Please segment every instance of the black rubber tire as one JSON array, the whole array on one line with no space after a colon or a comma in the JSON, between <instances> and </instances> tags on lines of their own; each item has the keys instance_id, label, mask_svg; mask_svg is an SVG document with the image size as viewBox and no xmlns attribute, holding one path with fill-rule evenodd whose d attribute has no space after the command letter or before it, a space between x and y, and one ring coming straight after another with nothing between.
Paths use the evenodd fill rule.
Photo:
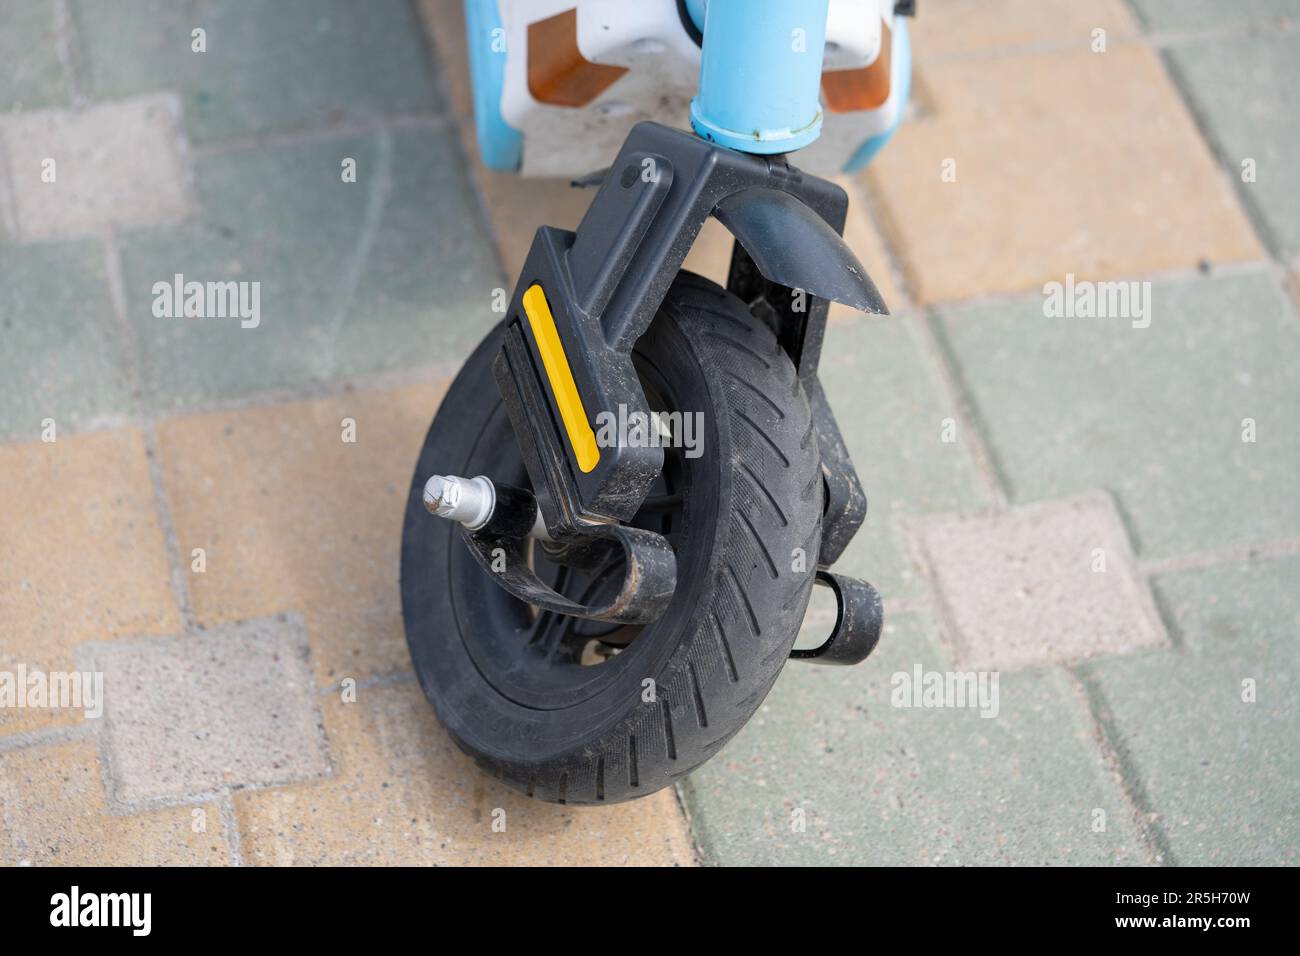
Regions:
<instances>
[{"instance_id":1,"label":"black rubber tire","mask_svg":"<svg viewBox=\"0 0 1300 956\"><path fill-rule=\"evenodd\" d=\"M689 463L677 592L662 619L643 629L626 649L603 663L567 671L548 698L548 676L509 643L510 597L470 560L451 523L429 516L422 504L422 486L431 473L477 474L474 468L514 441L490 371L502 329L489 335L460 371L432 424L412 482L403 532L401 587L407 637L419 682L452 738L487 771L532 797L572 804L612 803L648 794L667 786L714 755L756 711L788 658L808 603L819 551L822 503L820 465L807 397L773 333L736 298L710 281L682 272L636 351L638 362L672 384L679 408L704 412L703 454ZM645 678L653 679L653 700L647 700ZM507 648L492 658L482 645Z\"/></svg>"}]
</instances>

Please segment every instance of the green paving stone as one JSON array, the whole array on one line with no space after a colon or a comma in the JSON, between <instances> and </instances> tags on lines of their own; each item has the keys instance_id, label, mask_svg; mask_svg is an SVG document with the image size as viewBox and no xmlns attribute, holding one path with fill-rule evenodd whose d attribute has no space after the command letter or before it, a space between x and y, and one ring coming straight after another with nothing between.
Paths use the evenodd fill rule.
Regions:
<instances>
[{"instance_id":1,"label":"green paving stone","mask_svg":"<svg viewBox=\"0 0 1300 956\"><path fill-rule=\"evenodd\" d=\"M64 73L57 55L56 28L54 9L50 0L5 0L0 20L0 113L63 105L67 100Z\"/></svg>"},{"instance_id":2,"label":"green paving stone","mask_svg":"<svg viewBox=\"0 0 1300 956\"><path fill-rule=\"evenodd\" d=\"M829 324L820 367L821 379L868 497L868 519L835 569L871 580L887 602L916 597L921 589L912 570L899 521L909 515L974 509L987 505L965 444L941 442L942 420L953 415L917 346L905 319L884 320L853 316Z\"/></svg>"},{"instance_id":3,"label":"green paving stone","mask_svg":"<svg viewBox=\"0 0 1300 956\"><path fill-rule=\"evenodd\" d=\"M196 186L203 212L197 223L128 233L120 239L129 317L136 331L146 392L161 409L415 366L456 367L498 317L491 313L491 291L503 284L451 134L412 130L221 154L200 161L196 170ZM260 281L260 325L246 329L233 318L161 318L153 315L153 283L170 281L177 272L188 281ZM357 161L357 183L341 182L340 164L345 156Z\"/></svg>"},{"instance_id":4,"label":"green paving stone","mask_svg":"<svg viewBox=\"0 0 1300 956\"><path fill-rule=\"evenodd\" d=\"M1276 640L1279 634L1300 637L1300 558L1293 557L1259 564L1249 563L1217 566L1206 570L1157 577L1152 585L1166 619L1177 623L1176 641L1195 651L1264 651Z\"/></svg>"},{"instance_id":5,"label":"green paving stone","mask_svg":"<svg viewBox=\"0 0 1300 956\"><path fill-rule=\"evenodd\" d=\"M183 96L187 130L192 141L201 143L264 132L369 120L377 115L437 111L429 56L413 5L405 0L284 0L256 4L226 0L73 0L85 92L92 99L110 99L159 90L175 90ZM206 53L191 51L193 29L206 29Z\"/></svg>"},{"instance_id":6,"label":"green paving stone","mask_svg":"<svg viewBox=\"0 0 1300 956\"><path fill-rule=\"evenodd\" d=\"M1157 586L1171 598L1169 606L1188 646L1182 650L1112 658L1087 664L1081 672L1100 705L1104 723L1143 809L1155 814L1155 826L1176 865L1300 864L1300 749L1296 745L1300 714L1300 623L1296 617L1300 561L1293 558L1241 567L1214 568L1162 577ZM1243 681L1255 680L1255 703L1243 702Z\"/></svg>"},{"instance_id":7,"label":"green paving stone","mask_svg":"<svg viewBox=\"0 0 1300 956\"><path fill-rule=\"evenodd\" d=\"M1214 39L1169 49L1168 59L1214 147L1273 252L1287 261L1300 254L1300 147L1300 33L1257 35ZM1241 182L1243 160L1254 159L1256 182Z\"/></svg>"},{"instance_id":8,"label":"green paving stone","mask_svg":"<svg viewBox=\"0 0 1300 956\"><path fill-rule=\"evenodd\" d=\"M57 435L102 424L130 411L130 394L115 326L102 249L97 241L77 241L28 245L0 244L0 435L17 440L35 440L41 437L43 418L54 418Z\"/></svg>"},{"instance_id":9,"label":"green paving stone","mask_svg":"<svg viewBox=\"0 0 1300 956\"><path fill-rule=\"evenodd\" d=\"M472 185L468 182L453 132L441 138L427 134L408 138L406 147L395 151L393 162L394 189L358 288L355 312L362 322L349 321L339 332L339 351L372 356L371 362L385 366L406 363L409 351L456 369L503 315L491 313L493 289L502 288L508 297L513 287L513 277L506 281L486 232ZM383 340L373 341L375 324L372 317L382 317Z\"/></svg>"},{"instance_id":10,"label":"green paving stone","mask_svg":"<svg viewBox=\"0 0 1300 956\"><path fill-rule=\"evenodd\" d=\"M891 675L921 665L926 671L948 668L931 625L916 615L893 615L878 649L868 661L850 669L790 663L756 717L721 752L682 784L695 835L708 862L727 864L784 865L834 864L1127 864L1148 862L1115 780L1102 763L1085 702L1065 673L1057 670L1000 674L998 716L987 720L974 710L898 708L891 705ZM795 809L804 809L805 832L794 832ZM1092 830L1095 810L1104 811L1105 831Z\"/></svg>"},{"instance_id":11,"label":"green paving stone","mask_svg":"<svg viewBox=\"0 0 1300 956\"><path fill-rule=\"evenodd\" d=\"M1045 318L1042 297L945 309L940 324L1014 501L1037 502L1101 487L1114 493L1141 557L1159 558L1300 534L1300 497L1295 493L1300 464L1300 430L1294 426L1300 407L1300 322L1273 277L1262 274L1152 284L1150 327L1137 330L1124 318ZM1257 442L1242 442L1242 421L1255 419Z\"/></svg>"},{"instance_id":12,"label":"green paving stone","mask_svg":"<svg viewBox=\"0 0 1300 956\"><path fill-rule=\"evenodd\" d=\"M1198 0L1130 0L1145 25L1152 30L1177 30L1210 29L1230 24L1254 23L1265 24L1279 18L1300 18L1300 0Z\"/></svg>"}]
</instances>

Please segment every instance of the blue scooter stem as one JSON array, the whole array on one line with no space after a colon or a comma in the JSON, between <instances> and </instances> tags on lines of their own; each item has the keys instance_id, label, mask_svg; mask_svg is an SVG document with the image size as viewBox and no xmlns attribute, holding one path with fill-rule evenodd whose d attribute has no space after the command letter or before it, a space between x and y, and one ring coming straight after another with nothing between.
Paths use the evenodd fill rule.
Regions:
<instances>
[{"instance_id":1,"label":"blue scooter stem","mask_svg":"<svg viewBox=\"0 0 1300 956\"><path fill-rule=\"evenodd\" d=\"M789 152L812 143L820 134L822 119L819 97L829 0L707 0L699 91L691 106L692 127L702 138L748 153L769 154Z\"/></svg>"}]
</instances>

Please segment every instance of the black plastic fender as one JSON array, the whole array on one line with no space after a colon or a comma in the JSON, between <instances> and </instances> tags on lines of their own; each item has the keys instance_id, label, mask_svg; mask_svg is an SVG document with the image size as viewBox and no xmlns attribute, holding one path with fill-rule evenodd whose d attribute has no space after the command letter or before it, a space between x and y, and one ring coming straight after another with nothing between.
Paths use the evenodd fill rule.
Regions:
<instances>
[{"instance_id":1,"label":"black plastic fender","mask_svg":"<svg viewBox=\"0 0 1300 956\"><path fill-rule=\"evenodd\" d=\"M796 289L873 314L889 314L884 300L858 259L838 233L808 206L787 192L766 187L750 187L729 195L718 204L713 214L733 234L768 282Z\"/></svg>"}]
</instances>

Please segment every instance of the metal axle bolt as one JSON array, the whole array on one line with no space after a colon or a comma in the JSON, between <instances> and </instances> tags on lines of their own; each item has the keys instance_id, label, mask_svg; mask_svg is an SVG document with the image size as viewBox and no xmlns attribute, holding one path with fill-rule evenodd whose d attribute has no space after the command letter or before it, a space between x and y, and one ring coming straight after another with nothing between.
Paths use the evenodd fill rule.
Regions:
<instances>
[{"instance_id":1,"label":"metal axle bolt","mask_svg":"<svg viewBox=\"0 0 1300 956\"><path fill-rule=\"evenodd\" d=\"M487 477L481 475L471 479L454 476L434 475L428 480L424 489L423 498L425 506L432 514L462 523L471 531L480 529L491 519L496 503L495 487Z\"/></svg>"},{"instance_id":2,"label":"metal axle bolt","mask_svg":"<svg viewBox=\"0 0 1300 956\"><path fill-rule=\"evenodd\" d=\"M485 475L469 479L456 476L433 475L426 483L423 494L424 507L432 514L459 522L471 531L478 531L491 521L498 505L498 497L495 485ZM551 540L539 508L536 512L528 536L546 541ZM521 495L531 503L531 494L511 489L505 500L517 507Z\"/></svg>"}]
</instances>

